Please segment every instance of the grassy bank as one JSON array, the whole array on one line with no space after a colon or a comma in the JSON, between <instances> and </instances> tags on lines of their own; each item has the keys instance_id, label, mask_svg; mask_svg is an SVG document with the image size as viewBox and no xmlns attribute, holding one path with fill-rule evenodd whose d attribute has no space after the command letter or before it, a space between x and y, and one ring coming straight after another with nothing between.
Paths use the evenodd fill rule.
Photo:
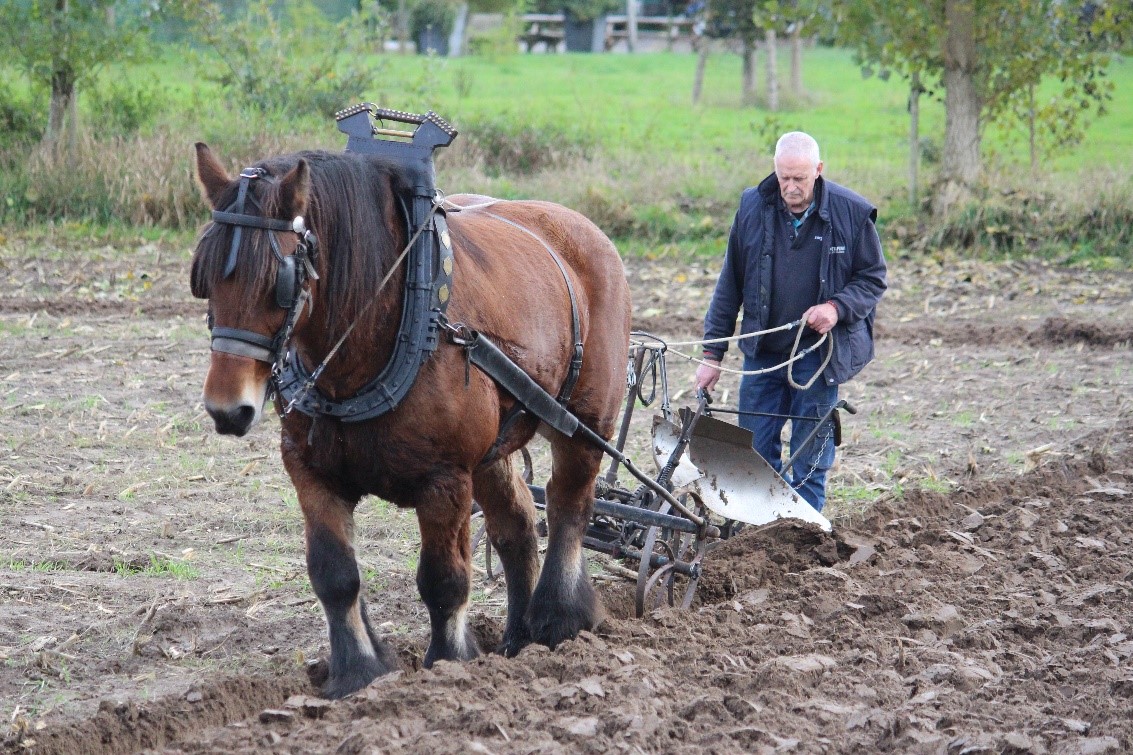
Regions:
<instances>
[{"instance_id":1,"label":"grassy bank","mask_svg":"<svg viewBox=\"0 0 1133 755\"><path fill-rule=\"evenodd\" d=\"M918 251L939 246L977 248L996 254L1038 254L1066 261L1133 262L1133 186L1125 174L1133 138L1133 61L1117 61L1110 72L1117 88L1109 113L1095 123L1079 147L1044 160L1039 174L1031 175L1022 131L988 130L985 141L989 177L987 194L944 226L928 226L908 199L906 90L900 80L863 79L847 51L816 47L805 55L805 93L798 98L785 91L781 111L739 107L739 57L720 54L710 58L701 104L689 104L695 59L692 55L522 55L444 60L392 55L372 58L374 89L357 93L357 98L409 110L436 110L457 125L463 136L437 161L441 185L448 191L475 191L503 197L538 197L560 201L589 215L630 254L718 253L740 191L771 171L770 148L781 131L804 128L820 141L830 178L852 186L878 203L891 248ZM83 99L87 129L72 152L54 157L8 136L0 153L0 220L6 227L69 220L175 229L194 229L207 214L192 180L192 142L207 140L234 170L264 155L301 148L341 149L344 141L329 117L259 112L234 107L217 87L199 79L180 51L170 50L162 61L129 73L132 87ZM923 186L931 182L943 132L943 107L927 98L922 104ZM112 124L124 108L132 108L138 124ZM29 97L13 79L10 100Z\"/></svg>"}]
</instances>

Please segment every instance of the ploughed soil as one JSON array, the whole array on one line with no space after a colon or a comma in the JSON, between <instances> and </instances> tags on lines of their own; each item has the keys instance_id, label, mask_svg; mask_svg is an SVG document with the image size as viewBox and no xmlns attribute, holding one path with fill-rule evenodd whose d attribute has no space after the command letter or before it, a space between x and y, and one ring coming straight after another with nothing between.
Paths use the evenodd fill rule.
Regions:
<instances>
[{"instance_id":1,"label":"ploughed soil","mask_svg":"<svg viewBox=\"0 0 1133 755\"><path fill-rule=\"evenodd\" d=\"M421 669L428 622L415 590L415 519L374 499L359 508L356 539L373 623L399 649L405 669L340 702L320 701L314 685L327 644L322 614L306 580L299 512L278 456L274 417L240 440L216 437L199 399L209 355L201 304L187 295L187 249L141 243L100 244L18 239L0 241L0 738L4 752L698 752L1124 752L1133 750L1133 405L1133 275L1064 269L1033 262L983 263L925 256L891 259L891 288L877 315L877 359L843 391L858 413L843 416L843 444L831 482L831 534L790 521L744 530L708 554L692 609L656 608L634 619L632 587L604 557L590 559L610 616L599 628L557 648L530 647L513 660L497 656ZM635 260L625 262L634 292L636 327L680 341L696 336L714 281L714 264ZM488 578L478 556L472 615L487 648L502 626L504 586ZM676 405L688 404L690 366L673 358L669 374ZM648 445L649 411L639 411L628 448L640 459ZM727 376L717 403L733 405L737 379Z\"/></svg>"}]
</instances>

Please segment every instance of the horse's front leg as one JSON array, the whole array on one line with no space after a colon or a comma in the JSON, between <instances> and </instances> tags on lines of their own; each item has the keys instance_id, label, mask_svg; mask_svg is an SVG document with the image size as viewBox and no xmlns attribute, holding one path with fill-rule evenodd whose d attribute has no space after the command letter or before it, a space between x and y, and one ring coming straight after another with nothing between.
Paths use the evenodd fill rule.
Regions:
<instances>
[{"instance_id":1,"label":"horse's front leg","mask_svg":"<svg viewBox=\"0 0 1133 755\"><path fill-rule=\"evenodd\" d=\"M421 552L417 574L418 590L430 614L431 636L423 664L428 668L437 660L464 661L480 655L479 645L467 625L471 575L470 517L471 513L471 481L466 475L438 480L425 487L418 496L415 507L421 534Z\"/></svg>"},{"instance_id":2,"label":"horse's front leg","mask_svg":"<svg viewBox=\"0 0 1133 755\"><path fill-rule=\"evenodd\" d=\"M557 436L551 441L552 459L552 473L546 488L548 535L548 545L541 574L527 613L527 624L533 640L553 648L561 641L576 637L579 631L593 629L604 619L604 611L586 571L582 548L582 539L590 520L593 504L594 485L602 457L598 449L579 439Z\"/></svg>"},{"instance_id":3,"label":"horse's front leg","mask_svg":"<svg viewBox=\"0 0 1133 755\"><path fill-rule=\"evenodd\" d=\"M328 625L330 646L329 676L321 692L327 698L340 698L366 686L375 678L398 668L400 664L394 651L377 637L370 624L361 594L361 580L353 546L353 513L356 503L339 497L304 470L289 468L304 516L308 574L315 593L322 605Z\"/></svg>"}]
</instances>

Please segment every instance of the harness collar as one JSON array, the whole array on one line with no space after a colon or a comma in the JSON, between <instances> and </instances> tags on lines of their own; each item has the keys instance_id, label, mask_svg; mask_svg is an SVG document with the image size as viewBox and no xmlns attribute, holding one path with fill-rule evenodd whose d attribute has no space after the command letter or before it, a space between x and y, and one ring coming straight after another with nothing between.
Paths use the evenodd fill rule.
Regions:
<instances>
[{"instance_id":1,"label":"harness collar","mask_svg":"<svg viewBox=\"0 0 1133 755\"><path fill-rule=\"evenodd\" d=\"M336 401L324 396L314 384L333 351L309 374L293 348L283 357L276 386L285 413L292 408L314 418L325 414L351 423L374 418L394 409L409 392L423 363L437 349L442 320L451 296L453 261L447 226L435 182L433 155L437 148L449 145L458 133L432 111L424 116L383 109L366 102L335 114L339 129L348 136L347 151L374 154L390 160L401 168L412 195L405 197L409 244L401 320L390 359L380 373L351 398ZM376 130L370 117L415 124L414 132L395 132L398 137L409 137L409 142L375 138L375 133L390 133L388 129Z\"/></svg>"}]
</instances>

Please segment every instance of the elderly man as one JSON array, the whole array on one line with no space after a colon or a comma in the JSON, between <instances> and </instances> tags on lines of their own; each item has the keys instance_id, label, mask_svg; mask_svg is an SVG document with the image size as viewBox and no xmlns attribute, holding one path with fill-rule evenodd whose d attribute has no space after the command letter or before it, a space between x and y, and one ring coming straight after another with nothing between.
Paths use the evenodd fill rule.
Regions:
<instances>
[{"instance_id":1,"label":"elderly man","mask_svg":"<svg viewBox=\"0 0 1133 755\"><path fill-rule=\"evenodd\" d=\"M744 191L732 226L722 269L704 324L705 340L731 337L742 307L741 334L767 330L801 320L806 324L797 350L801 352L829 333L834 349L825 368L826 344L793 363L791 378L785 365L795 348L797 332L791 328L738 341L744 358L739 400L740 425L753 432L753 447L778 471L783 472L781 434L788 415L791 419L790 453L809 436L818 421L838 400L838 387L858 373L874 357L873 328L875 308L886 287L886 265L875 226L876 208L856 193L822 177L823 166L816 141L804 132L789 132L777 140L773 173L755 187ZM824 507L826 477L835 457L833 423L828 421L784 475L787 482L819 512ZM718 381L727 342L707 344L695 377L698 388L711 390Z\"/></svg>"}]
</instances>

